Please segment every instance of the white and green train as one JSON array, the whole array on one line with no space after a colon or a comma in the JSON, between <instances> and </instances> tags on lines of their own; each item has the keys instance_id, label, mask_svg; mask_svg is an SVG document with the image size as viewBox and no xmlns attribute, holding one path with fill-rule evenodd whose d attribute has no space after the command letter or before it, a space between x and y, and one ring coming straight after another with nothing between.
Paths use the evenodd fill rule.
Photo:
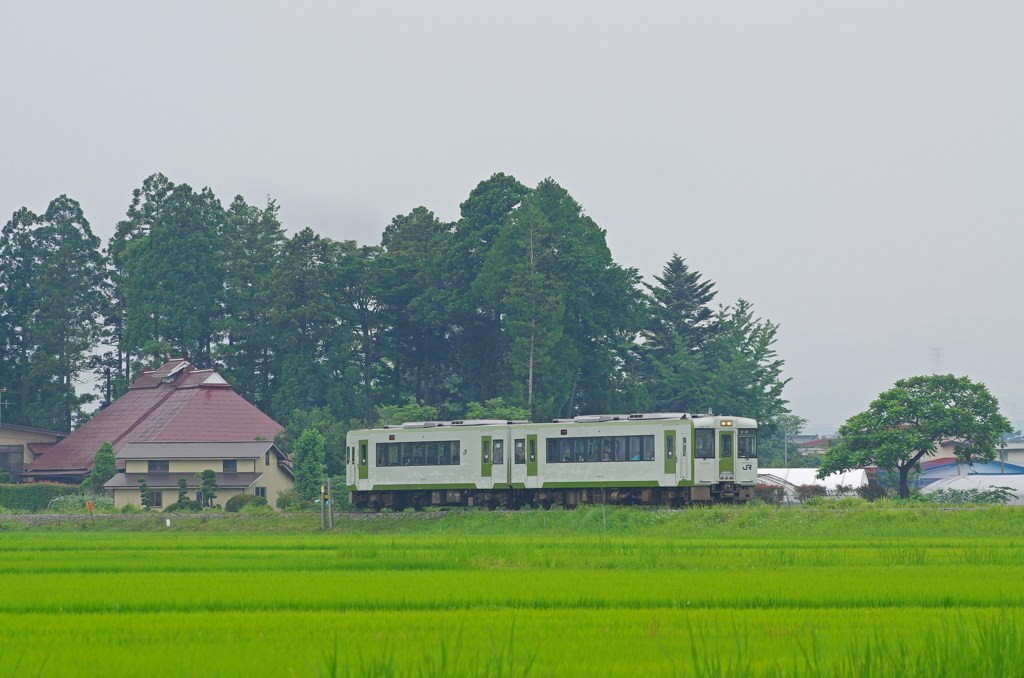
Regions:
<instances>
[{"instance_id":1,"label":"white and green train","mask_svg":"<svg viewBox=\"0 0 1024 678\"><path fill-rule=\"evenodd\" d=\"M350 431L347 438L347 476L351 502L361 508L398 510L431 506L533 507L574 506L581 504L636 504L676 506L689 503L746 501L752 498L757 479L757 421L748 418L680 413L654 413L622 415L589 415L543 423L496 420L421 422Z\"/></svg>"}]
</instances>

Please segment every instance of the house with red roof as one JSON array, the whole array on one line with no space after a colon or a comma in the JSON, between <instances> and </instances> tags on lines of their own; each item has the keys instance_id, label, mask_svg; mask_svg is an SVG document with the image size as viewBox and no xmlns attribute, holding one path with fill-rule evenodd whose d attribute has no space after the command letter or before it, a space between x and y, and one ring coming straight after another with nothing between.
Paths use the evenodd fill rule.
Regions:
<instances>
[{"instance_id":1,"label":"house with red roof","mask_svg":"<svg viewBox=\"0 0 1024 678\"><path fill-rule=\"evenodd\" d=\"M67 437L69 433L4 423L0 423L0 471L5 471L10 475L13 482L19 482L25 466L51 448L60 440Z\"/></svg>"},{"instance_id":2,"label":"house with red roof","mask_svg":"<svg viewBox=\"0 0 1024 678\"><path fill-rule=\"evenodd\" d=\"M22 479L29 482L50 481L78 483L91 473L95 454L102 443L111 441L116 455L130 443L183 442L237 442L272 439L283 427L235 392L227 381L214 369L198 369L183 358L172 359L168 355L168 361L158 369L144 371L126 394L102 410L68 436L45 450L25 468ZM119 459L117 464L123 467L124 462Z\"/></svg>"}]
</instances>

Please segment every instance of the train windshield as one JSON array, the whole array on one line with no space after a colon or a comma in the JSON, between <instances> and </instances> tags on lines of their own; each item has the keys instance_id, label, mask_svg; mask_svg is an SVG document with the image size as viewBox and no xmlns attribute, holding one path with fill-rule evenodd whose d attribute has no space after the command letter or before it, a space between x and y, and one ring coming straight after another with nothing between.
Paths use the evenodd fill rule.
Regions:
<instances>
[{"instance_id":1,"label":"train windshield","mask_svg":"<svg viewBox=\"0 0 1024 678\"><path fill-rule=\"evenodd\" d=\"M740 429L737 442L737 451L738 457L745 458L757 458L756 443L756 429Z\"/></svg>"},{"instance_id":2,"label":"train windshield","mask_svg":"<svg viewBox=\"0 0 1024 678\"><path fill-rule=\"evenodd\" d=\"M694 431L694 456L699 459L710 459L715 457L715 431L712 429L698 429Z\"/></svg>"}]
</instances>

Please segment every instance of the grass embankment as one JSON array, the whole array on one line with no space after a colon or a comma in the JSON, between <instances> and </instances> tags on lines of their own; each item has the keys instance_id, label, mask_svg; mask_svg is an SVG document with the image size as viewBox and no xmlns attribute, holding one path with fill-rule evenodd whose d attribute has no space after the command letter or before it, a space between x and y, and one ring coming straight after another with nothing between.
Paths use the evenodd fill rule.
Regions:
<instances>
[{"instance_id":1,"label":"grass embankment","mask_svg":"<svg viewBox=\"0 0 1024 678\"><path fill-rule=\"evenodd\" d=\"M1006 508L948 511L929 509L776 509L706 508L679 512L615 509L492 514L481 512L342 518L335 533L295 534L318 527L318 516L233 519L174 518L168 530L163 516L132 521L38 527L34 530L74 529L78 533L12 532L0 534L0 568L5 586L0 602L0 675L305 676L329 675L414 676L1005 676L1024 676L1024 536L1024 511ZM118 525L153 531L115 532Z\"/></svg>"}]
</instances>

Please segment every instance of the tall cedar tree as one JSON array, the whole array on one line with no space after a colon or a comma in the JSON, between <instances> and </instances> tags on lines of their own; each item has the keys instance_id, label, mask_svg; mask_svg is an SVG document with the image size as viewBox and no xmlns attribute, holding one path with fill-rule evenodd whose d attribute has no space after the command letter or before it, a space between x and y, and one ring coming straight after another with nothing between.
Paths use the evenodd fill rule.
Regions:
<instances>
[{"instance_id":1,"label":"tall cedar tree","mask_svg":"<svg viewBox=\"0 0 1024 678\"><path fill-rule=\"evenodd\" d=\"M347 414L355 409L354 388L358 386L359 375L352 365L353 336L350 329L354 324L353 309L345 303L341 293L339 257L342 249L338 243L315 234L309 229L303 229L285 243L271 275L274 281L263 298L267 309L267 329L273 350L268 364L270 383L269 390L271 415L283 422L295 410L325 407L336 413Z\"/></svg>"},{"instance_id":2,"label":"tall cedar tree","mask_svg":"<svg viewBox=\"0 0 1024 678\"><path fill-rule=\"evenodd\" d=\"M51 201L45 214L38 216L23 207L3 228L0 244L0 318L3 365L0 375L16 399L16 408L6 418L10 423L68 431L83 418L82 405L93 400L93 395L76 395L75 382L89 364L89 356L102 338L102 313L104 306L105 268L98 237L94 236L78 202L63 195Z\"/></svg>"},{"instance_id":3,"label":"tall cedar tree","mask_svg":"<svg viewBox=\"0 0 1024 678\"><path fill-rule=\"evenodd\" d=\"M387 324L389 328L392 367L392 398L401 398L407 387L417 401L428 406L446 394L452 362L448 339L450 332L440 299L444 253L451 236L451 226L441 222L426 208L418 207L409 214L394 217L383 233L381 244L384 250L379 260L379 273L381 301L387 309Z\"/></svg>"},{"instance_id":4,"label":"tall cedar tree","mask_svg":"<svg viewBox=\"0 0 1024 678\"><path fill-rule=\"evenodd\" d=\"M219 325L224 341L215 352L216 359L225 361L227 375L236 391L263 409L268 411L271 385L269 366L272 350L267 333L267 308L263 302L274 283L273 268L285 238L278 216L279 207L270 199L264 209L248 205L241 195L236 197L228 209L221 238L221 249L224 280L223 297L223 314Z\"/></svg>"},{"instance_id":5,"label":"tall cedar tree","mask_svg":"<svg viewBox=\"0 0 1024 678\"><path fill-rule=\"evenodd\" d=\"M498 173L477 185L460 207L461 216L450 239L442 269L444 280L439 297L451 326L450 343L457 358L453 364L460 400L480 402L500 396L502 384L500 368L502 324L500 305L492 303L474 282L481 276L489 253L510 214L529 192L528 188L509 175Z\"/></svg>"},{"instance_id":6,"label":"tall cedar tree","mask_svg":"<svg viewBox=\"0 0 1024 678\"><path fill-rule=\"evenodd\" d=\"M538 420L608 409L628 408L641 401L624 371L632 338L640 328L642 318L636 270L619 267L612 260L605 241L605 235L563 188L549 178L524 197L520 205L509 215L487 257L483 271L475 282L475 291L501 312L502 334L503 393L516 405L528 408Z\"/></svg>"},{"instance_id":7,"label":"tall cedar tree","mask_svg":"<svg viewBox=\"0 0 1024 678\"><path fill-rule=\"evenodd\" d=\"M207 188L198 193L186 184L175 185L160 174L149 177L134 193L127 220L119 223L108 249L114 266L115 291L113 305L116 314L111 323L119 340L120 388L125 388L146 358L159 363L167 349L180 355L187 351L194 363L209 364L222 327L224 275L220 236L225 228L226 214L216 196Z\"/></svg>"}]
</instances>

